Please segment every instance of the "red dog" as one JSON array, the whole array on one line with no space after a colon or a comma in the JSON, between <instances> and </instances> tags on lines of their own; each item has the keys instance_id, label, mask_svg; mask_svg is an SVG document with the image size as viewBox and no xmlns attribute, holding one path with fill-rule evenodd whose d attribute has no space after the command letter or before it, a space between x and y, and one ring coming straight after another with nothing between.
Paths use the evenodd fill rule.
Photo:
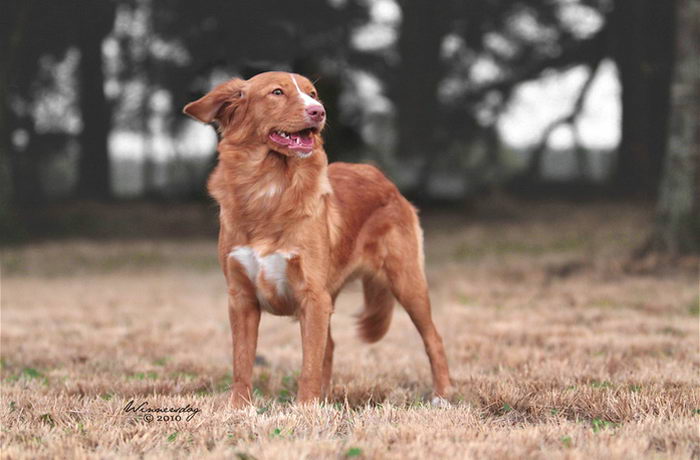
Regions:
<instances>
[{"instance_id":1,"label":"red dog","mask_svg":"<svg viewBox=\"0 0 700 460\"><path fill-rule=\"evenodd\" d=\"M299 384L298 402L309 402L329 391L334 347L329 326L335 298L348 281L361 276L364 292L364 311L359 320L359 334L370 344L384 336L390 324L395 297L403 305L421 335L431 364L435 394L444 397L450 386L448 367L441 338L433 323L423 263L422 233L415 209L380 171L369 165L335 163L329 166L320 134L325 124L325 111L311 82L303 76L281 72L266 72L247 80L235 79L220 85L200 99L187 105L183 112L204 123L217 122L220 130L219 161L209 180L208 190L220 205L219 258L228 284L230 325L232 329L234 380L232 390L232 405L239 407L251 401L251 382L261 310L277 315L298 316L301 325L303 361Z\"/></svg>"}]
</instances>

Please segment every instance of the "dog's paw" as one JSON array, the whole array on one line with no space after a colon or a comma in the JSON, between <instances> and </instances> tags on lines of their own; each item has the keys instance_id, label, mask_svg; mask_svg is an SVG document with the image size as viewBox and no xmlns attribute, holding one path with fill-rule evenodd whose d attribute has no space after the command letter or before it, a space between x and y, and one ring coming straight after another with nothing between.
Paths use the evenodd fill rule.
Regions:
<instances>
[{"instance_id":1,"label":"dog's paw","mask_svg":"<svg viewBox=\"0 0 700 460\"><path fill-rule=\"evenodd\" d=\"M433 407L442 408L446 408L451 407L451 403L447 400L444 398L437 396L436 396L431 400L431 404Z\"/></svg>"}]
</instances>

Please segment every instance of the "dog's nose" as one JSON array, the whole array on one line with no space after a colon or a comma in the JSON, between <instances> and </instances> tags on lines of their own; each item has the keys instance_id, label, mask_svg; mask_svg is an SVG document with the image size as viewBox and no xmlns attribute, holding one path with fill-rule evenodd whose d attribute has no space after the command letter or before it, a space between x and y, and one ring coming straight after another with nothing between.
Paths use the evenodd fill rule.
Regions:
<instances>
[{"instance_id":1,"label":"dog's nose","mask_svg":"<svg viewBox=\"0 0 700 460\"><path fill-rule=\"evenodd\" d=\"M313 105L305 108L306 112L310 119L316 122L319 122L323 120L325 116L325 111L323 105Z\"/></svg>"}]
</instances>

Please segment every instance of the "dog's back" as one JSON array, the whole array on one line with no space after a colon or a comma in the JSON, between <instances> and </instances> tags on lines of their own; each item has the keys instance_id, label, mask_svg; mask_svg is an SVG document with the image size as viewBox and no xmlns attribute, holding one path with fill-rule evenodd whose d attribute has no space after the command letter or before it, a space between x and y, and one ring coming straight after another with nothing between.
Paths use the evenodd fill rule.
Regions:
<instances>
[{"instance_id":1,"label":"dog's back","mask_svg":"<svg viewBox=\"0 0 700 460\"><path fill-rule=\"evenodd\" d=\"M331 252L334 257L334 266L341 267L342 273L339 277L342 281L360 276L363 284L364 308L358 319L358 331L361 339L369 343L378 342L386 333L390 325L394 303L393 282L404 278L391 275L394 267L402 266L406 273L413 274L421 278L414 288L425 284L423 273L422 235L415 209L401 194L395 185L376 167L369 165L336 162L329 165L328 174L333 191L330 205L337 213L339 222L331 222L330 226L342 226L343 230L333 243ZM331 281L331 291L337 291L342 286ZM401 292L410 287L397 286Z\"/></svg>"}]
</instances>

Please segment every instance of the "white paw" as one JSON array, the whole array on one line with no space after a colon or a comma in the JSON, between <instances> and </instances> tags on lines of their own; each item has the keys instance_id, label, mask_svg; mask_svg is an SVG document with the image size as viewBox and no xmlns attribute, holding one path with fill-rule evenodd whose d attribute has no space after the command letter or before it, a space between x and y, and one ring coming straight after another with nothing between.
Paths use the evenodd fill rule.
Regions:
<instances>
[{"instance_id":1,"label":"white paw","mask_svg":"<svg viewBox=\"0 0 700 460\"><path fill-rule=\"evenodd\" d=\"M431 405L434 407L442 408L446 408L451 407L451 403L442 397L436 396L431 401Z\"/></svg>"}]
</instances>

